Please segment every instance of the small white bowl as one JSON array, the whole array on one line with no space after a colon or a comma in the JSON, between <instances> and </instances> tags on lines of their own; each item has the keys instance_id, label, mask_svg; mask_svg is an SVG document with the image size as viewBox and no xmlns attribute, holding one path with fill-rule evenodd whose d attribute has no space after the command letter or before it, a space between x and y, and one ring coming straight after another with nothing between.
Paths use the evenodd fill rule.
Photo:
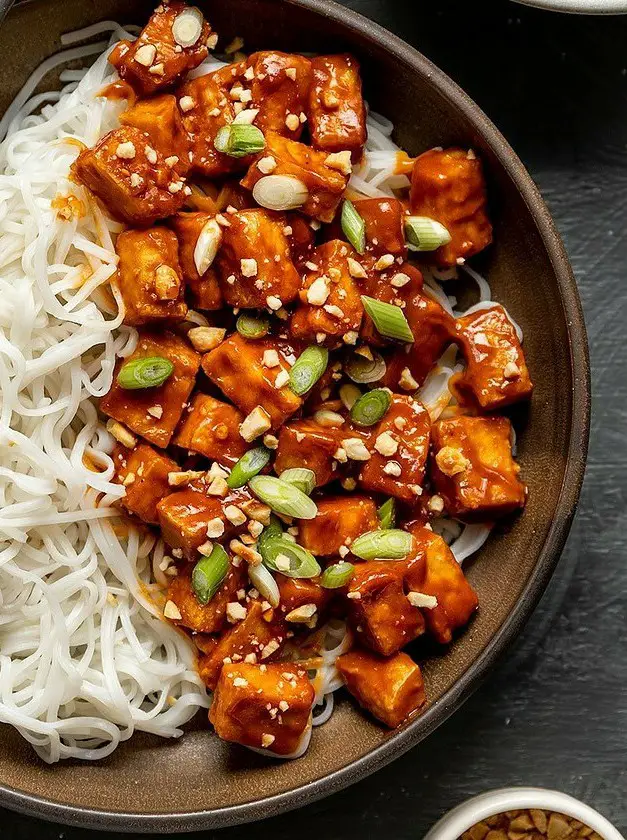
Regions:
<instances>
[{"instance_id":1,"label":"small white bowl","mask_svg":"<svg viewBox=\"0 0 627 840\"><path fill-rule=\"evenodd\" d=\"M488 792L468 800L447 813L425 836L424 840L456 840L476 823L491 816L508 811L535 808L562 813L587 825L606 840L626 840L623 836L608 820L590 806L564 793L540 788L526 787L511 787Z\"/></svg>"},{"instance_id":2,"label":"small white bowl","mask_svg":"<svg viewBox=\"0 0 627 840\"><path fill-rule=\"evenodd\" d=\"M514 0L517 2L527 5L534 6L549 10L569 13L586 14L622 14L627 13L627 0Z\"/></svg>"}]
</instances>

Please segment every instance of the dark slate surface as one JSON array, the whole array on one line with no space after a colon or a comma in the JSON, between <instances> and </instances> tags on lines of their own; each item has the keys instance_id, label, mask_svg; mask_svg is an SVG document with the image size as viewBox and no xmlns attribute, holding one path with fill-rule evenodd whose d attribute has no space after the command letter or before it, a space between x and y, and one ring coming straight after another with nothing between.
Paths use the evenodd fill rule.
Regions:
<instances>
[{"instance_id":1,"label":"dark slate surface","mask_svg":"<svg viewBox=\"0 0 627 840\"><path fill-rule=\"evenodd\" d=\"M505 133L537 181L553 213L571 257L586 311L593 367L594 406L589 467L578 517L555 578L518 644L473 698L426 742L375 775L327 800L256 826L220 831L220 840L242 840L259 831L278 840L369 837L419 838L440 815L469 796L503 785L528 784L556 787L587 800L627 832L627 505L627 348L624 342L627 302L625 221L627 217L627 18L570 17L529 9L504 0L345 0L346 4L381 23L420 49L461 84ZM76 840L88 834L4 812L0 832L6 840L66 838Z\"/></svg>"}]
</instances>

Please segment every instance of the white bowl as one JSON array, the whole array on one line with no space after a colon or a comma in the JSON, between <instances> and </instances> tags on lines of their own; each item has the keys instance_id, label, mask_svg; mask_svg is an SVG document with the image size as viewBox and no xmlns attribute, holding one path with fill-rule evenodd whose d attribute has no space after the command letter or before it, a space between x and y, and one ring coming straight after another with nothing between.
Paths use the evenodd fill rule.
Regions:
<instances>
[{"instance_id":1,"label":"white bowl","mask_svg":"<svg viewBox=\"0 0 627 840\"><path fill-rule=\"evenodd\" d=\"M573 13L586 14L622 14L627 13L627 4L626 0L514 0L517 2L550 10Z\"/></svg>"},{"instance_id":2,"label":"white bowl","mask_svg":"<svg viewBox=\"0 0 627 840\"><path fill-rule=\"evenodd\" d=\"M466 801L449 812L427 832L424 840L456 840L476 823L491 816L511 810L535 808L558 812L584 823L606 840L626 840L623 836L606 818L586 804L564 793L546 789L527 787L511 787L488 792Z\"/></svg>"}]
</instances>

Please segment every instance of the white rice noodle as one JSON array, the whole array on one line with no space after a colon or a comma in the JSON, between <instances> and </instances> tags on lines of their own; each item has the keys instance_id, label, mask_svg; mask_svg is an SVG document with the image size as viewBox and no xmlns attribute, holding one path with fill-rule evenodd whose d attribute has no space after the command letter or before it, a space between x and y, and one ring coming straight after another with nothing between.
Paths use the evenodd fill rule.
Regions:
<instances>
[{"instance_id":1,"label":"white rice noodle","mask_svg":"<svg viewBox=\"0 0 627 840\"><path fill-rule=\"evenodd\" d=\"M328 693L322 698L322 703L314 708L312 715L312 726L318 726L324 724L329 720L333 712L334 706L334 697L333 693Z\"/></svg>"},{"instance_id":2,"label":"white rice noodle","mask_svg":"<svg viewBox=\"0 0 627 840\"><path fill-rule=\"evenodd\" d=\"M416 392L415 396L425 407L429 413L432 422L436 421L448 406L453 398L449 385L451 377L463 370L463 365L456 362L458 348L454 345L450 345L443 354L428 375L420 389Z\"/></svg>"},{"instance_id":3,"label":"white rice noodle","mask_svg":"<svg viewBox=\"0 0 627 840\"><path fill-rule=\"evenodd\" d=\"M61 45L65 46L81 42L106 33L110 33L114 41L118 41L123 39L134 40L135 36L141 31L139 26L129 25L124 28L118 22L111 20L104 20L86 27L66 33L62 34L60 38Z\"/></svg>"},{"instance_id":4,"label":"white rice noodle","mask_svg":"<svg viewBox=\"0 0 627 840\"><path fill-rule=\"evenodd\" d=\"M473 524L465 525L461 534L450 545L450 549L458 563L461 565L465 559L478 551L483 545L489 537L492 527L490 524Z\"/></svg>"},{"instance_id":5,"label":"white rice noodle","mask_svg":"<svg viewBox=\"0 0 627 840\"><path fill-rule=\"evenodd\" d=\"M481 275L465 263L461 265L462 270L472 278L477 283L479 290L479 301L490 301L492 298L492 292L488 281Z\"/></svg>"},{"instance_id":6,"label":"white rice noodle","mask_svg":"<svg viewBox=\"0 0 627 840\"><path fill-rule=\"evenodd\" d=\"M369 112L367 118L367 127L368 135L363 157L358 167L354 169L349 182L349 189L365 197L394 197L396 190L406 189L410 183L407 176L397 174L396 170L400 149L391 138L393 126L390 121L375 113Z\"/></svg>"}]
</instances>

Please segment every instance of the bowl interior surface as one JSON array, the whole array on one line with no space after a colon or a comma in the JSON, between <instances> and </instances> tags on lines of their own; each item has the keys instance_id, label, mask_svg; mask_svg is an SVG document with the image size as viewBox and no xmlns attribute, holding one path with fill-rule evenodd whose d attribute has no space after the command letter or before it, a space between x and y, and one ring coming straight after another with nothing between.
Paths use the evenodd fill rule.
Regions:
<instances>
[{"instance_id":1,"label":"bowl interior surface","mask_svg":"<svg viewBox=\"0 0 627 840\"><path fill-rule=\"evenodd\" d=\"M395 121L395 140L412 154L436 145L472 145L482 156L487 170L496 244L474 265L488 276L496 299L503 302L524 330L526 351L536 389L530 408L516 413L520 464L531 495L524 516L498 531L468 567L468 576L480 595L481 610L466 632L445 652L431 652L424 666L430 708L425 715L394 735L380 727L343 697L330 721L314 734L308 755L295 763L277 763L219 741L199 719L182 740L171 742L137 735L98 765L70 763L49 767L40 762L23 739L10 727L0 729L0 804L67 821L135 830L140 829L186 830L257 818L304 802L345 785L380 766L424 737L459 705L530 613L553 569L573 514L585 460L588 403L586 344L574 281L545 208L520 163L476 106L429 63L392 36L349 11L317 0L236 0L231 3L210 3L205 10L225 45L236 35L244 36L247 50L262 48L323 52L350 50L362 61L366 97L372 108ZM0 110L5 109L29 73L43 58L59 49L59 34L107 18L143 24L154 4L121 0L33 0L17 6L0 29L0 45L6 66L0 82ZM41 89L56 87L56 78L48 76Z\"/></svg>"}]
</instances>

